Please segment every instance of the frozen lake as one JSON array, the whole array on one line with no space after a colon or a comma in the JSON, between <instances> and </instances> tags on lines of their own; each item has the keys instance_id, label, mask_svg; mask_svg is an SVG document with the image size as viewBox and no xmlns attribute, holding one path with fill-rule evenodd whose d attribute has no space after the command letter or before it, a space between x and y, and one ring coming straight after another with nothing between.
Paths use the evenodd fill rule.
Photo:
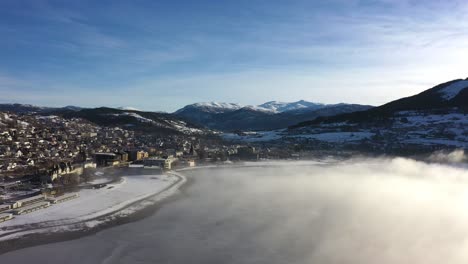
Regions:
<instances>
[{"instance_id":1,"label":"frozen lake","mask_svg":"<svg viewBox=\"0 0 468 264\"><path fill-rule=\"evenodd\" d=\"M396 160L374 160L331 165L317 165L291 164L279 167L268 167L205 169L183 173L195 179L179 199L166 204L156 213L142 220L108 229L93 235L75 240L27 248L5 254L0 256L0 263L65 263L69 264L100 263L304 263L426 263L468 263L468 173L463 169L421 163L397 158Z\"/></svg>"}]
</instances>

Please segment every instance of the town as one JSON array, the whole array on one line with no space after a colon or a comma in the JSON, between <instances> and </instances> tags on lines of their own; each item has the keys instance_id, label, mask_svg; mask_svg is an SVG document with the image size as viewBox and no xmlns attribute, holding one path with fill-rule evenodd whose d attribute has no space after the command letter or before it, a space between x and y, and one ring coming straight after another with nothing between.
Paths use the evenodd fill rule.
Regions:
<instances>
[{"instance_id":1,"label":"town","mask_svg":"<svg viewBox=\"0 0 468 264\"><path fill-rule=\"evenodd\" d=\"M6 112L1 112L0 120L0 221L11 220L13 216L32 212L79 197L76 191L84 186L88 188L89 184L99 171L111 168L135 168L165 170L171 170L175 168L192 167L199 164L213 164L244 160L257 160L263 158L279 158L295 156L283 149L275 151L272 147L259 149L249 145L237 144L227 144L215 135L159 135L139 132L119 127L100 126L80 118L66 118L54 115L40 115L32 113L25 114ZM95 184L92 188L102 188L104 184Z\"/></svg>"}]
</instances>

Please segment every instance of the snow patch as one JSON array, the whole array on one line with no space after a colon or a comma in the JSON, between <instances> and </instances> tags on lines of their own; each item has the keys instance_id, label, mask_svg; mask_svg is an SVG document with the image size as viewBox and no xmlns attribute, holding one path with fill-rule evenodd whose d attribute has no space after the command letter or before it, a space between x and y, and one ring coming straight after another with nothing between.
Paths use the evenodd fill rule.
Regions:
<instances>
[{"instance_id":1,"label":"snow patch","mask_svg":"<svg viewBox=\"0 0 468 264\"><path fill-rule=\"evenodd\" d=\"M118 107L117 109L129 111L141 111L138 109L130 106L126 106L124 107Z\"/></svg>"},{"instance_id":2,"label":"snow patch","mask_svg":"<svg viewBox=\"0 0 468 264\"><path fill-rule=\"evenodd\" d=\"M0 224L0 240L6 240L24 235L30 233L39 233L45 230L50 231L68 231L85 227L93 227L111 220L115 217L129 215L174 193L177 188L186 181L181 175L171 175L153 175L131 176L123 177L121 183L109 184L105 187L97 190L91 189L84 189L79 192L80 197L60 204L56 204L50 207L28 214L20 215L9 221ZM142 203L131 205L139 201ZM172 187L166 190L165 189L172 185ZM177 179L182 179L177 183ZM12 232L12 235L6 235Z\"/></svg>"},{"instance_id":3,"label":"snow patch","mask_svg":"<svg viewBox=\"0 0 468 264\"><path fill-rule=\"evenodd\" d=\"M442 96L442 98L446 100L450 100L457 96L463 89L468 88L468 80L461 80L441 89L439 92Z\"/></svg>"},{"instance_id":4,"label":"snow patch","mask_svg":"<svg viewBox=\"0 0 468 264\"><path fill-rule=\"evenodd\" d=\"M275 113L279 113L296 110L305 109L309 109L313 110L322 108L326 106L325 104L309 102L302 100L295 102L284 102L272 101L262 104L258 106L259 108L271 111Z\"/></svg>"},{"instance_id":5,"label":"snow patch","mask_svg":"<svg viewBox=\"0 0 468 264\"><path fill-rule=\"evenodd\" d=\"M277 130L273 131L269 131L249 132L245 132L240 134L232 133L224 133L221 135L224 140L231 141L253 142L264 142L277 140L282 138L283 137L282 133L284 133L284 130Z\"/></svg>"},{"instance_id":6,"label":"snow patch","mask_svg":"<svg viewBox=\"0 0 468 264\"><path fill-rule=\"evenodd\" d=\"M368 139L375 135L374 133L370 132L330 132L326 133L314 134L301 135L297 135L293 137L300 138L315 139L317 140L329 142L341 142L360 141L366 139Z\"/></svg>"}]
</instances>

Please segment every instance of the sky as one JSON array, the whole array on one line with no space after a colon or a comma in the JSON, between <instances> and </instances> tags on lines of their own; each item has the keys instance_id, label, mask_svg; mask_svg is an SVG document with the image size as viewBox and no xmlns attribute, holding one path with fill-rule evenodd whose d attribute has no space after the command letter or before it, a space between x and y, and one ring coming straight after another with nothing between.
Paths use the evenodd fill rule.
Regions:
<instances>
[{"instance_id":1,"label":"sky","mask_svg":"<svg viewBox=\"0 0 468 264\"><path fill-rule=\"evenodd\" d=\"M1 0L0 5L0 103L25 103L46 106L76 105L85 107L106 106L131 106L142 110L173 111L191 103L208 101L229 102L247 105L255 105L270 101L290 101L305 100L324 103L354 103L379 105L398 98L415 94L443 82L468 77L468 1L432 0L418 1L396 0L372 0L366 1L344 0L310 1L245 0L227 1L200 0L194 1L172 0L168 1L148 0L121 1L67 0L54 1L38 0Z\"/></svg>"}]
</instances>

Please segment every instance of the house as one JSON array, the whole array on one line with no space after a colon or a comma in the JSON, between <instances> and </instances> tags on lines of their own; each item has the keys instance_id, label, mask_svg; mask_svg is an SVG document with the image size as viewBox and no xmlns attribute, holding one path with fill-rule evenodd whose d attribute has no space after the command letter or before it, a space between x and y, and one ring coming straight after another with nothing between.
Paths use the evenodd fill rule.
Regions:
<instances>
[{"instance_id":1,"label":"house","mask_svg":"<svg viewBox=\"0 0 468 264\"><path fill-rule=\"evenodd\" d=\"M119 151L115 152L115 153L118 159L122 162L127 162L129 160L129 156L127 152L122 151Z\"/></svg>"},{"instance_id":2,"label":"house","mask_svg":"<svg viewBox=\"0 0 468 264\"><path fill-rule=\"evenodd\" d=\"M120 158L114 153L95 153L95 161L97 166L100 167L114 166L119 164L120 162Z\"/></svg>"},{"instance_id":3,"label":"house","mask_svg":"<svg viewBox=\"0 0 468 264\"><path fill-rule=\"evenodd\" d=\"M177 158L170 157L168 158L153 158L144 160L144 167L146 168L150 168L157 167L162 168L166 170L171 170L173 166L178 160Z\"/></svg>"},{"instance_id":4,"label":"house","mask_svg":"<svg viewBox=\"0 0 468 264\"><path fill-rule=\"evenodd\" d=\"M238 148L237 149L237 155L239 159L244 160L257 160L259 159L259 155L257 150L253 147L247 146L243 146Z\"/></svg>"},{"instance_id":5,"label":"house","mask_svg":"<svg viewBox=\"0 0 468 264\"><path fill-rule=\"evenodd\" d=\"M0 185L0 189L7 190L12 189L17 187L22 183L19 181L15 181L13 182L1 183Z\"/></svg>"},{"instance_id":6,"label":"house","mask_svg":"<svg viewBox=\"0 0 468 264\"><path fill-rule=\"evenodd\" d=\"M126 152L128 153L128 159L131 161L136 161L141 160L147 158L148 158L149 155L148 152L147 152L140 150L139 151L135 150L130 150Z\"/></svg>"}]
</instances>

